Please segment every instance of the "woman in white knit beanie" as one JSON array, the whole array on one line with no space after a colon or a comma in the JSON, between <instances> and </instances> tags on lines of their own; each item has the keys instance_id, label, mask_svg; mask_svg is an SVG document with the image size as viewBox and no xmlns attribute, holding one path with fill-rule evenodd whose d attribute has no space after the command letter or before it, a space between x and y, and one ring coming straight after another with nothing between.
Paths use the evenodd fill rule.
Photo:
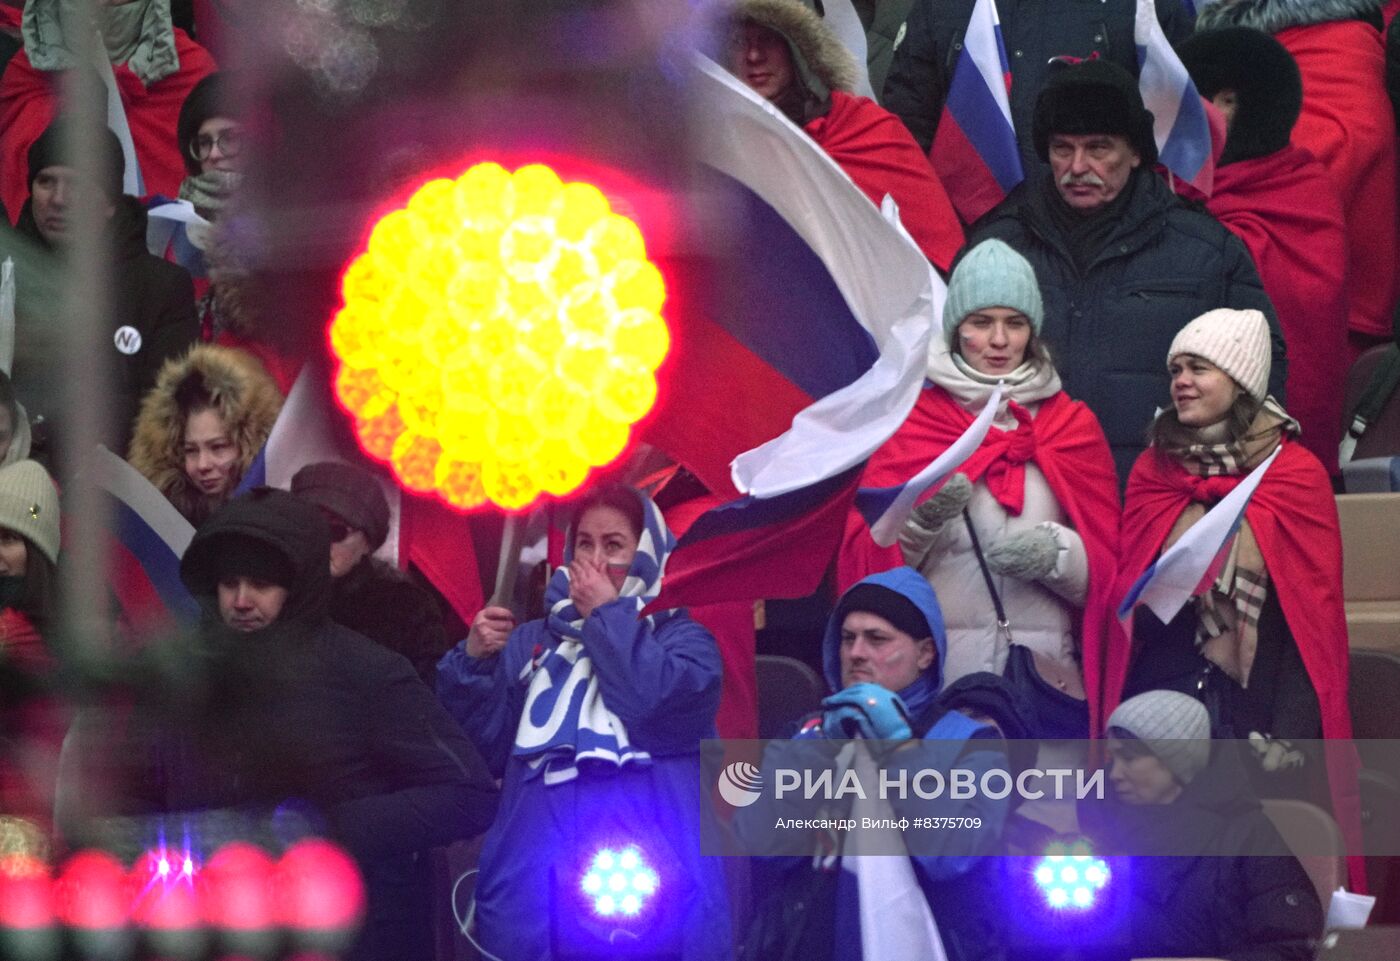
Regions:
<instances>
[{"instance_id":1,"label":"woman in white knit beanie","mask_svg":"<svg viewBox=\"0 0 1400 961\"><path fill-rule=\"evenodd\" d=\"M1271 346L1265 317L1257 311L1217 309L1196 318L1177 335L1166 359L1171 375L1171 407L1160 414L1150 431L1152 446L1135 464L1126 493L1119 597L1125 595L1134 580L1252 472L1266 465L1214 582L1166 626L1144 607L1135 614L1134 659L1127 673L1125 696L1157 687L1198 695L1209 709L1214 735L1251 739L1267 772L1299 767L1307 760L1295 742L1304 739L1351 736L1346 700L1348 639L1341 604L1340 535L1330 482L1319 461L1296 441L1299 426L1267 392Z\"/></svg>"}]
</instances>

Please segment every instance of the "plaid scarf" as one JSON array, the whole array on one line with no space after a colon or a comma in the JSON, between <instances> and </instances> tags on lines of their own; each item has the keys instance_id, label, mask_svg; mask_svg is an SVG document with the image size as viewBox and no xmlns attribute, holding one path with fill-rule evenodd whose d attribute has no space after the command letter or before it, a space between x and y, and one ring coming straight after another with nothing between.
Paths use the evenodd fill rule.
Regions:
<instances>
[{"instance_id":1,"label":"plaid scarf","mask_svg":"<svg viewBox=\"0 0 1400 961\"><path fill-rule=\"evenodd\" d=\"M1268 570L1247 518L1231 543L1225 565L1211 587L1193 601L1197 615L1196 644L1201 653L1244 688L1247 684L1258 644L1258 623L1269 588ZM1165 451L1189 472L1203 478L1241 475L1253 469L1276 448L1285 434L1296 436L1300 427L1272 397L1267 398L1247 432L1237 439L1215 444L1199 443ZM1202 500L1189 505L1177 520L1163 548L1172 546L1218 499L1203 484Z\"/></svg>"}]
</instances>

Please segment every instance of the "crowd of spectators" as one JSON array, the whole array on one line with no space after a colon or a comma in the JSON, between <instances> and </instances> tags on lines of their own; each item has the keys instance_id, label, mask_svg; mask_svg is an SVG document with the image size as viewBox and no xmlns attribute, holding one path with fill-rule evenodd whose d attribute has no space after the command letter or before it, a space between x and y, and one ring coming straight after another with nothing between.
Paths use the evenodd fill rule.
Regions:
<instances>
[{"instance_id":1,"label":"crowd of spectators","mask_svg":"<svg viewBox=\"0 0 1400 961\"><path fill-rule=\"evenodd\" d=\"M815 0L734 0L723 5L711 55L828 155L875 205L892 198L909 237L948 285L917 403L866 468L865 487L898 486L957 440L999 389L988 435L952 476L918 502L894 546L880 547L854 511L830 567L839 601L804 651L824 672L831 696L763 756L762 765L849 766L828 741L922 742L944 766L1017 768L1044 767L1092 764L1085 740L1104 737L1112 799L1073 810L979 800L934 811L986 825L904 858L911 899L888 915L923 957L994 961L1013 951L995 855L1026 852L1064 832L1156 854L1134 876L1126 946L1132 956L1309 959L1323 922L1318 894L1261 813L1257 798L1305 776L1323 785L1346 834L1355 787L1305 743L1350 737L1338 511L1343 378L1360 352L1394 338L1399 237L1392 4L1369 0L1215 0L1195 14L1179 0L1157 0L1156 17L1195 83L1216 132L1213 190L1205 196L1165 173L1140 89L1131 0L999 2L1023 182L971 224L929 160L973 0L854 0L868 38L869 63L857 62ZM428 849L485 835L467 933L488 958L557 959L577 877L608 838L631 837L669 883L657 957L856 958L874 935L838 842L773 851L749 881L700 851L706 830L724 830L758 848L780 810L765 801L717 827L702 804L700 741L712 737L731 666L700 615L648 609L664 580L676 499L634 476L589 492L577 506L537 610L488 601L460 641L449 636L441 597L379 556L394 519L381 475L363 463L309 463L283 491L248 484L302 363L265 336L258 280L230 230L249 161L232 75L171 19L170 0L111 0L88 20L67 0L6 1L0 26L13 45L0 80L0 228L35 253L15 273L20 292L72 253L79 208L97 211L110 295L104 309L105 445L131 465L195 529L178 574L200 609L198 630L149 664L180 662L181 692L130 683L120 725L54 696L59 598L62 409L53 386L73 374L21 294L10 368L0 372L0 720L24 739L0 758L0 853L58 854L107 818L156 819L236 811L276 833L290 805L306 830L331 835L359 860L370 895L365 927L351 955L381 961L432 957L433 906L452 899L431 874ZM1124 629L1117 608L1142 573L1260 465L1268 464L1213 581L1168 623L1143 610ZM72 72L119 108L122 134L89 130L97 155L74 161L60 90ZM1225 738L1248 744L1248 777L1226 756ZM756 718L729 718L720 734L752 736ZM95 42L97 70L76 59ZM877 99L854 93L867 75Z\"/></svg>"}]
</instances>

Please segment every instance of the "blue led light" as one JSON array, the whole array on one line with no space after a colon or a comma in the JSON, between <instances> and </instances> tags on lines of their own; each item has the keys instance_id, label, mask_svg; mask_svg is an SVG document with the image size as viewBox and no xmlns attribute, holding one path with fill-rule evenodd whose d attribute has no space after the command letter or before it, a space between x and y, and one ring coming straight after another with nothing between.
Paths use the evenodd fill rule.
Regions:
<instances>
[{"instance_id":1,"label":"blue led light","mask_svg":"<svg viewBox=\"0 0 1400 961\"><path fill-rule=\"evenodd\" d=\"M659 882L656 872L647 864L640 850L635 847L628 847L620 850L604 849L596 854L581 881L581 890L591 899L594 912L603 917L612 917L620 914L626 917L634 917L642 913L647 901L657 890Z\"/></svg>"},{"instance_id":2,"label":"blue led light","mask_svg":"<svg viewBox=\"0 0 1400 961\"><path fill-rule=\"evenodd\" d=\"M1057 909L1071 909L1086 910L1093 907L1098 894L1107 885L1110 875L1108 864L1100 858L1094 857L1087 843L1080 841L1070 845L1059 843L1052 845L1033 870L1034 879L1050 907Z\"/></svg>"}]
</instances>

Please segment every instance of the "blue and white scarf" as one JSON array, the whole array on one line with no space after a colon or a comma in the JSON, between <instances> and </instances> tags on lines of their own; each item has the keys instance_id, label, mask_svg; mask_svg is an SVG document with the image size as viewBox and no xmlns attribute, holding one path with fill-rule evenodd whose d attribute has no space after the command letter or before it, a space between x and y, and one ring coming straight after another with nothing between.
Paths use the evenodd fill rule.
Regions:
<instances>
[{"instance_id":1,"label":"blue and white scarf","mask_svg":"<svg viewBox=\"0 0 1400 961\"><path fill-rule=\"evenodd\" d=\"M650 754L632 746L624 724L604 703L592 663L582 642L584 620L571 600L569 570L564 565L555 571L546 592L547 627L554 643L534 656L523 668L518 681L529 686L511 754L528 760L532 776L542 776L546 785L563 783L577 778L579 761L589 760L621 766L650 763ZM636 493L643 503L645 527L618 596L633 599L638 613L659 594L666 560L676 543L656 505L644 493ZM669 611L645 619L655 629L672 615ZM565 544L565 565L573 560L573 530Z\"/></svg>"}]
</instances>

